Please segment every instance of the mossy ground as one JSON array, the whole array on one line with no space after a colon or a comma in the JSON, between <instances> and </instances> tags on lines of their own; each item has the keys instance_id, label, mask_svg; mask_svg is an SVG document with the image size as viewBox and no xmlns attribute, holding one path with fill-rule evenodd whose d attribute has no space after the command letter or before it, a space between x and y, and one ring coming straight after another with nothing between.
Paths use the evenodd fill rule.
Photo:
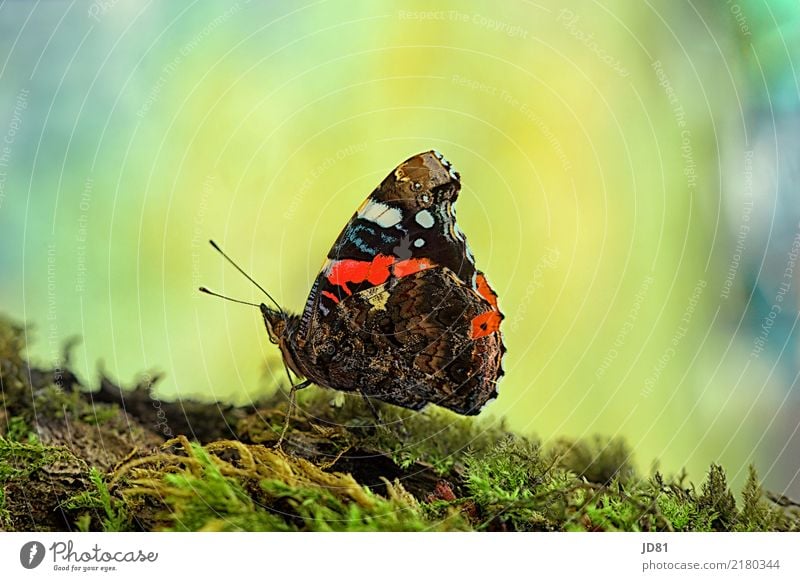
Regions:
<instances>
[{"instance_id":1,"label":"mossy ground","mask_svg":"<svg viewBox=\"0 0 800 581\"><path fill-rule=\"evenodd\" d=\"M435 531L732 531L800 530L800 505L763 493L754 468L737 502L729 489L723 467L711 465L706 480L697 488L681 476L637 475L624 441L599 438L576 442L562 440L544 445L534 439L509 432L500 422L463 417L435 408L419 413L377 404L384 426L377 426L369 407L360 399L313 388L300 392L298 409L281 450L274 448L286 414L286 394L281 392L251 409L236 409L215 404L158 402L150 397L150 382L121 391L103 377L99 391L89 392L69 371L67 353L61 370L32 369L24 359L23 332L19 327L0 319L0 530L108 530Z\"/></svg>"}]
</instances>

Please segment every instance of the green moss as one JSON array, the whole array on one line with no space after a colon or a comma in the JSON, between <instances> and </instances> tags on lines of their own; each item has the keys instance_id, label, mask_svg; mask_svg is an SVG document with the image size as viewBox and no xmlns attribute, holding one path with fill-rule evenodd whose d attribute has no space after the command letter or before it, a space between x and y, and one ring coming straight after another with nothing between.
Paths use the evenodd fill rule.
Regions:
<instances>
[{"instance_id":1,"label":"green moss","mask_svg":"<svg viewBox=\"0 0 800 581\"><path fill-rule=\"evenodd\" d=\"M65 390L60 385L51 384L37 391L33 401L33 408L37 415L60 419L67 418L72 421L78 420L93 425L101 425L118 418L120 413L119 407L113 404L92 402L85 392L77 390Z\"/></svg>"},{"instance_id":2,"label":"green moss","mask_svg":"<svg viewBox=\"0 0 800 581\"><path fill-rule=\"evenodd\" d=\"M72 497L64 504L65 508L81 511L76 520L76 525L79 530L89 530L93 517L99 521L101 530L108 532L124 531L129 529L130 518L123 504L111 496L103 475L93 466L89 471L89 479L92 487ZM93 512L86 512L82 509L89 509Z\"/></svg>"},{"instance_id":3,"label":"green moss","mask_svg":"<svg viewBox=\"0 0 800 581\"><path fill-rule=\"evenodd\" d=\"M4 530L13 526L10 513L6 505L6 501L4 489L0 486L0 530Z\"/></svg>"},{"instance_id":4,"label":"green moss","mask_svg":"<svg viewBox=\"0 0 800 581\"><path fill-rule=\"evenodd\" d=\"M753 471L743 494L742 511L737 511L723 468L713 465L699 495L682 475L667 480L659 473L643 479L631 467L629 450L622 441L594 438L586 442L559 441L549 447L474 419L454 418L445 413L416 413L379 408L382 419L390 425L386 429L370 426L369 411L359 400L345 402L331 412L327 393L320 391L303 399L303 412L293 419L286 445L308 454L315 450L322 455L311 461L255 443L220 441L201 447L182 438L167 443L165 450L123 466L114 478L114 493L132 505L131 512L140 512L137 505L151 509L142 526L166 530L268 530L291 531L449 530L636 531L784 530L799 526L800 518L782 513L765 498ZM383 453L395 461L397 471L408 467L407 479L368 485L350 474L333 471L338 462L358 467L339 458L352 449ZM280 402L276 402L241 424L240 437L274 443L272 414L280 415ZM405 488L420 470L431 470L427 488L412 495ZM440 434L447 444L433 443L433 433Z\"/></svg>"},{"instance_id":5,"label":"green moss","mask_svg":"<svg viewBox=\"0 0 800 581\"><path fill-rule=\"evenodd\" d=\"M106 404L100 405L94 404L90 409L85 411L80 415L80 419L88 424L97 425L105 424L113 421L119 418L120 410L118 406L113 404Z\"/></svg>"},{"instance_id":6,"label":"green moss","mask_svg":"<svg viewBox=\"0 0 800 581\"><path fill-rule=\"evenodd\" d=\"M610 483L614 479L625 482L633 478L635 474L631 461L632 454L626 443L621 438L608 438L600 436L595 436L587 440L574 441L567 439L560 439L553 445L553 452L558 459L558 464L590 482L602 484Z\"/></svg>"},{"instance_id":7,"label":"green moss","mask_svg":"<svg viewBox=\"0 0 800 581\"><path fill-rule=\"evenodd\" d=\"M16 401L22 397L26 390L25 378L25 363L21 354L25 348L25 331L23 327L14 323L0 315L0 406L7 411L13 407Z\"/></svg>"},{"instance_id":8,"label":"green moss","mask_svg":"<svg viewBox=\"0 0 800 581\"><path fill-rule=\"evenodd\" d=\"M742 508L738 516L735 530L748 531L769 531L774 529L780 517L779 513L768 505L764 498L763 491L755 467L751 464L748 469L748 479L742 491Z\"/></svg>"},{"instance_id":9,"label":"green moss","mask_svg":"<svg viewBox=\"0 0 800 581\"><path fill-rule=\"evenodd\" d=\"M25 331L24 327L10 320L4 316L0 314L0 360L8 367L15 365L20 365L23 363L22 354L26 346L25 339Z\"/></svg>"},{"instance_id":10,"label":"green moss","mask_svg":"<svg viewBox=\"0 0 800 581\"><path fill-rule=\"evenodd\" d=\"M736 503L732 493L728 487L726 474L721 465L712 464L702 490L702 494L699 498L697 504L700 513L705 517L709 518L712 530L723 531L731 530L737 519Z\"/></svg>"},{"instance_id":11,"label":"green moss","mask_svg":"<svg viewBox=\"0 0 800 581\"><path fill-rule=\"evenodd\" d=\"M651 528L643 526L643 515L647 512L629 499L619 494L619 487L617 483L609 489L609 493L598 496L585 507L585 514L593 529L607 531L634 531L651 530Z\"/></svg>"},{"instance_id":12,"label":"green moss","mask_svg":"<svg viewBox=\"0 0 800 581\"><path fill-rule=\"evenodd\" d=\"M558 493L558 486L553 490L549 472L542 462L538 444L515 438L506 438L496 447L484 453L471 456L467 463L466 487L478 513L477 529L494 528L508 528L516 530L549 528L550 514L547 501L552 493Z\"/></svg>"},{"instance_id":13,"label":"green moss","mask_svg":"<svg viewBox=\"0 0 800 581\"><path fill-rule=\"evenodd\" d=\"M460 520L431 518L433 513L425 513L421 511L418 503L404 491L399 483L392 485L396 491L388 499L364 490L366 503L352 502L338 495L334 489L289 486L280 480L268 479L261 482L266 493L273 501L280 514L290 523L292 530L331 531L408 531L459 530Z\"/></svg>"},{"instance_id":14,"label":"green moss","mask_svg":"<svg viewBox=\"0 0 800 581\"><path fill-rule=\"evenodd\" d=\"M19 530L21 521L26 529L37 522L46 530L53 528L54 510L58 500L49 498L39 498L39 493L45 491L52 495L58 495L64 487L59 483L49 481L50 471L58 471L61 467L72 466L75 459L66 447L49 446L42 444L34 434L22 428L24 423L15 422L11 431L4 436L0 436L0 528L11 530ZM9 434L24 441L9 439ZM30 499L35 499L34 504L30 504ZM39 519L42 514L45 518Z\"/></svg>"},{"instance_id":15,"label":"green moss","mask_svg":"<svg viewBox=\"0 0 800 581\"><path fill-rule=\"evenodd\" d=\"M694 530L709 530L711 525L698 527L698 511L695 502L689 501L678 496L667 494L662 494L657 497L657 505L661 513L670 525L673 530L680 532Z\"/></svg>"},{"instance_id":16,"label":"green moss","mask_svg":"<svg viewBox=\"0 0 800 581\"><path fill-rule=\"evenodd\" d=\"M361 486L349 475L324 471L311 463L259 445L246 446L238 442L220 442L204 447L180 439L168 443L167 447L180 446L178 453L162 453L150 460L138 460L120 469L117 488L120 496L132 504L155 506L153 527L161 530L202 531L234 530L311 531L453 530L459 527L458 519L433 519L421 510L418 502L397 483L386 483L387 497L380 496Z\"/></svg>"},{"instance_id":17,"label":"green moss","mask_svg":"<svg viewBox=\"0 0 800 581\"><path fill-rule=\"evenodd\" d=\"M752 466L738 508L722 466L712 465L699 493L683 474L668 478L657 472L645 478L634 471L629 447L622 440L600 437L544 443L509 431L502 423L485 418L465 418L434 407L418 413L375 402L382 424L377 426L371 409L362 399L317 388L302 390L281 451L273 448L282 429L287 406L287 394L278 392L253 413L236 409L233 440L204 441L202 446L181 435L167 442L136 417L133 405L125 415L114 404L95 404L87 393L48 384L51 372L36 370L31 375L21 354L24 344L22 328L0 322L0 376L3 405L0 415L0 528L15 530L61 530L63 513L73 529L114 531L127 530L402 531L533 531L739 531L800 530L800 506L787 498L765 494ZM68 436L70 447L55 445Z\"/></svg>"},{"instance_id":18,"label":"green moss","mask_svg":"<svg viewBox=\"0 0 800 581\"><path fill-rule=\"evenodd\" d=\"M477 422L471 418L460 417L453 413L442 409L427 410L423 413L413 412L392 406L380 405L381 418L386 424L388 428L376 432L366 443L378 450L386 450L400 467L408 467L417 462L424 462L431 465L439 474L445 474L467 459L468 455L487 451L499 443L508 433L503 425L492 421Z\"/></svg>"},{"instance_id":19,"label":"green moss","mask_svg":"<svg viewBox=\"0 0 800 581\"><path fill-rule=\"evenodd\" d=\"M280 523L276 520L268 519L262 514L258 514L256 504L236 479L224 476L205 451L198 446L193 446L193 452L198 462L198 470L164 475L165 504L169 507L169 518L174 522L169 529L183 531L192 530L281 530Z\"/></svg>"},{"instance_id":20,"label":"green moss","mask_svg":"<svg viewBox=\"0 0 800 581\"><path fill-rule=\"evenodd\" d=\"M42 468L56 462L69 453L63 448L44 445L34 437L25 441L16 441L0 435L0 485L12 480L23 480Z\"/></svg>"},{"instance_id":21,"label":"green moss","mask_svg":"<svg viewBox=\"0 0 800 581\"><path fill-rule=\"evenodd\" d=\"M38 438L33 430L25 419L25 418L18 416L12 416L7 422L5 437L10 441L34 443L38 442Z\"/></svg>"}]
</instances>

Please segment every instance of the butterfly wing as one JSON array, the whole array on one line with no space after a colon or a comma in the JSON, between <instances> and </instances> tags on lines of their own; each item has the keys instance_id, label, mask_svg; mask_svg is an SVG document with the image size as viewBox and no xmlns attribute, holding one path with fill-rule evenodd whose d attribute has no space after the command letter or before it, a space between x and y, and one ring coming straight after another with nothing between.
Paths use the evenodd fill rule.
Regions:
<instances>
[{"instance_id":1,"label":"butterfly wing","mask_svg":"<svg viewBox=\"0 0 800 581\"><path fill-rule=\"evenodd\" d=\"M325 319L347 298L364 290L434 267L446 267L475 290L481 290L481 274L476 270L474 258L456 221L454 205L461 187L459 175L438 152L430 151L410 158L395 168L369 196L349 221L333 245L308 297L295 340L302 344L313 335L312 321L318 317Z\"/></svg>"},{"instance_id":2,"label":"butterfly wing","mask_svg":"<svg viewBox=\"0 0 800 581\"><path fill-rule=\"evenodd\" d=\"M496 382L502 374L501 361L505 351L499 327L503 317L498 308L497 299L484 274L477 270L465 237L456 224L454 205L461 187L458 174L438 152L427 152L413 157L398 166L365 201L349 221L328 254L324 266L314 282L302 316L293 327L289 348L284 354L301 373L319 385L345 391L354 391L414 410L433 402L465 415L476 414L486 402L496 396Z\"/></svg>"},{"instance_id":3,"label":"butterfly wing","mask_svg":"<svg viewBox=\"0 0 800 581\"><path fill-rule=\"evenodd\" d=\"M433 267L359 291L340 303L335 317L317 317L314 323L316 332L303 348L302 357L325 379L323 385L345 391L357 391L380 400L412 409L419 409L428 403L434 403L465 415L477 414L485 403L496 396L496 383L502 374L501 359L505 350L499 328L502 316L484 296L445 267Z\"/></svg>"}]
</instances>

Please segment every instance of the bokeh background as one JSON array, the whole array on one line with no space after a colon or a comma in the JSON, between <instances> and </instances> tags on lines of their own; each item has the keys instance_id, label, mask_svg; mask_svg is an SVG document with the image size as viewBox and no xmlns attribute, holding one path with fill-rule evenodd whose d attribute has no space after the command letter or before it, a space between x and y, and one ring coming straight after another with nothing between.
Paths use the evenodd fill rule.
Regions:
<instances>
[{"instance_id":1,"label":"bokeh background","mask_svg":"<svg viewBox=\"0 0 800 581\"><path fill-rule=\"evenodd\" d=\"M200 283L242 299L262 300L257 292L206 245L213 237L289 309L300 310L330 244L361 201L397 163L420 151L438 148L463 174L458 218L481 265L500 294L508 352L500 396L484 413L541 438L624 435L643 470L655 459L667 473L685 468L698 480L712 460L726 465L736 485L752 462L774 491L800 495L800 347L798 340L800 221L800 7L795 0L538 2L153 2L99 1L0 2L0 310L30 324L32 358L56 362L68 337L81 336L74 363L89 382L99 369L129 385L144 373L164 373L160 395L248 402L280 383L277 349L268 342L257 311L198 294Z\"/></svg>"}]
</instances>

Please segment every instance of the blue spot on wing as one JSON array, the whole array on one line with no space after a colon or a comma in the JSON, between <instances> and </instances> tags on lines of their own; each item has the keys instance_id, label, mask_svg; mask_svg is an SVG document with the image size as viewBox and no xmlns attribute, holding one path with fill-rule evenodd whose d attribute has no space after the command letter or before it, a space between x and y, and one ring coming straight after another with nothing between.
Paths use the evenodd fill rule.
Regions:
<instances>
[{"instance_id":1,"label":"blue spot on wing","mask_svg":"<svg viewBox=\"0 0 800 581\"><path fill-rule=\"evenodd\" d=\"M347 239L351 241L358 249L372 256L376 255L378 252L377 248L370 245L363 239L362 234L369 235L374 238L376 235L374 228L357 223L355 223L348 231L346 234Z\"/></svg>"},{"instance_id":2,"label":"blue spot on wing","mask_svg":"<svg viewBox=\"0 0 800 581\"><path fill-rule=\"evenodd\" d=\"M356 220L347 226L338 242L334 247L330 258L340 259L344 258L365 259L372 259L378 254L390 254L399 239L399 233L378 227L372 223L360 220Z\"/></svg>"}]
</instances>

